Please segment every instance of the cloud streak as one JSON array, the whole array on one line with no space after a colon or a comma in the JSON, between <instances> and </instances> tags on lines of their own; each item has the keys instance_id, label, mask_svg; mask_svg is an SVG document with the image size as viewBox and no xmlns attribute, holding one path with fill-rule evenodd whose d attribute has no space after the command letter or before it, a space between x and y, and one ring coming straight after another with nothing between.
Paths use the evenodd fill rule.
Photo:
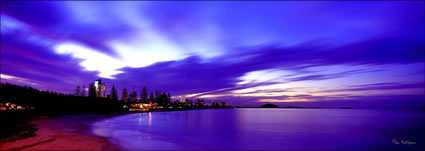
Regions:
<instances>
[{"instance_id":1,"label":"cloud streak","mask_svg":"<svg viewBox=\"0 0 425 151\"><path fill-rule=\"evenodd\" d=\"M37 88L69 93L75 86L89 83L101 77L109 85L115 85L120 91L123 87L140 89L146 85L151 90L155 89L172 92L176 99L185 97L228 100L231 105L256 105L266 102L282 103L343 101L379 98L387 98L382 96L394 95L407 98L420 98L406 95L423 95L425 49L424 34L424 2L247 2L185 2L181 3L169 2L106 2L101 5L97 2L10 2L2 2L1 22L1 74L10 77L17 77L36 83ZM1 80L19 84L19 79L7 78L3 76Z\"/></svg>"}]
</instances>

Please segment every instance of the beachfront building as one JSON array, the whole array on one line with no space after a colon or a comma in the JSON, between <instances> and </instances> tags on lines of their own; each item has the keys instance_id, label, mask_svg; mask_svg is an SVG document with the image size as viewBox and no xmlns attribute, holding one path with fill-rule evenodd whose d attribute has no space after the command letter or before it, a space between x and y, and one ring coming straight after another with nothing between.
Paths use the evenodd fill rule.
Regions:
<instances>
[{"instance_id":1,"label":"beachfront building","mask_svg":"<svg viewBox=\"0 0 425 151\"><path fill-rule=\"evenodd\" d=\"M129 112L130 111L149 111L155 109L157 109L158 106L157 105L159 104L155 103L134 103L130 104Z\"/></svg>"},{"instance_id":2,"label":"beachfront building","mask_svg":"<svg viewBox=\"0 0 425 151\"><path fill-rule=\"evenodd\" d=\"M95 83L90 84L90 87L89 88L93 90L89 90L89 92L93 92L96 97L106 97L106 85L105 83L101 83L103 82L99 79L94 82Z\"/></svg>"}]
</instances>

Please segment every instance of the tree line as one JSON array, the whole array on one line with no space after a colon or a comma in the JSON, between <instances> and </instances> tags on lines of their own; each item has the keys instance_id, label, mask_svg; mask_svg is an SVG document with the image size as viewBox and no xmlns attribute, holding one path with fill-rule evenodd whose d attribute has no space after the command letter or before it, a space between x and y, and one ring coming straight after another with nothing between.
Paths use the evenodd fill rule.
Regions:
<instances>
[{"instance_id":1,"label":"tree line","mask_svg":"<svg viewBox=\"0 0 425 151\"><path fill-rule=\"evenodd\" d=\"M171 101L172 101L170 93L161 92L157 90L153 91L148 95L148 91L146 87L145 85L140 92L138 94L134 87L132 91L128 92L127 88L123 88L121 95L121 98L118 97L118 93L117 90L114 85L113 85L107 98L113 100L124 102L135 103L158 103L158 105L170 105ZM86 91L86 87L83 85L82 87L78 86L73 91L72 95L77 96L95 98L96 96L96 92L94 86L89 86L87 94Z\"/></svg>"},{"instance_id":2,"label":"tree line","mask_svg":"<svg viewBox=\"0 0 425 151\"><path fill-rule=\"evenodd\" d=\"M185 99L180 101L178 100L172 101L171 94L169 93L164 93L156 90L149 93L145 85L138 94L134 87L131 92L128 92L127 87L123 88L120 99L118 98L118 94L117 90L114 85L113 85L107 98L113 100L121 102L128 104L135 103L155 103L160 106L164 106L165 108L170 107L174 107L187 109L200 108L205 108L205 100L201 99L196 99L192 101L191 99ZM228 106L226 102L213 101L210 105L212 107L224 107ZM85 92L81 90L79 85L74 89L73 95L80 96L86 96ZM92 85L89 88L88 97L96 97L95 89ZM83 90L86 88L83 84Z\"/></svg>"},{"instance_id":3,"label":"tree line","mask_svg":"<svg viewBox=\"0 0 425 151\"><path fill-rule=\"evenodd\" d=\"M157 90L149 93L148 92L145 86L138 95L135 89L127 95L126 88L123 89L121 99L118 99L116 88L114 86L111 90L110 97L97 97L92 94L87 94L84 86L75 89L74 93L68 94L59 93L51 91L43 91L27 86L22 86L6 83L0 83L0 102L11 102L21 106L24 106L32 109L35 113L52 115L65 114L80 112L88 112L107 113L127 111L129 110L122 107L128 106L132 103L140 102L141 103L156 103L160 106L165 107L161 110L199 109L214 108L227 107L225 102L214 101L210 106L205 106L205 100L199 99L192 100L188 99L171 102L171 93L163 93Z\"/></svg>"},{"instance_id":4,"label":"tree line","mask_svg":"<svg viewBox=\"0 0 425 151\"><path fill-rule=\"evenodd\" d=\"M26 106L33 107L35 112L42 114L63 114L79 112L91 112L104 113L117 112L122 111L122 107L124 103L114 100L108 98L92 97L88 97L77 95L69 94L65 94L49 91L42 91L31 87L23 86L16 85L7 83L0 83L0 102L12 102L22 106Z\"/></svg>"}]
</instances>

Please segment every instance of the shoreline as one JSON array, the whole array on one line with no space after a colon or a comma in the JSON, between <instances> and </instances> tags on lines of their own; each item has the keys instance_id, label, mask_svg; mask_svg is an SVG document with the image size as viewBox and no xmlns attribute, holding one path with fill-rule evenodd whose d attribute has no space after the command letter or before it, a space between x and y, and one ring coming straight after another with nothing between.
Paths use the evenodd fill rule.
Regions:
<instances>
[{"instance_id":1,"label":"shoreline","mask_svg":"<svg viewBox=\"0 0 425 151\"><path fill-rule=\"evenodd\" d=\"M33 119L28 121L29 124L35 124L38 130L35 133L36 135L32 137L28 137L21 139L13 141L4 141L0 142L0 150L121 150L121 148L116 145L110 143L107 138L103 137L97 136L91 133L91 123L98 120L115 116L122 114L105 114L107 115L88 113L79 113L77 114L60 116L56 117L44 117Z\"/></svg>"}]
</instances>

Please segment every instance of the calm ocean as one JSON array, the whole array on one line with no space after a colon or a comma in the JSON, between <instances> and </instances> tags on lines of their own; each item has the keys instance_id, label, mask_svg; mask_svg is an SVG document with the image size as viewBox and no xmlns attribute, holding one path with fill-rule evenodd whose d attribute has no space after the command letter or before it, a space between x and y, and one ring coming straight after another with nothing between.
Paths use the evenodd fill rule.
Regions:
<instances>
[{"instance_id":1,"label":"calm ocean","mask_svg":"<svg viewBox=\"0 0 425 151\"><path fill-rule=\"evenodd\" d=\"M96 135L109 138L112 143L120 146L125 150L254 150L384 150L417 150L424 149L424 126L425 116L424 111L398 110L338 109L211 109L207 110L198 110L163 112L139 113L129 114L101 120L93 123L92 132Z\"/></svg>"}]
</instances>

